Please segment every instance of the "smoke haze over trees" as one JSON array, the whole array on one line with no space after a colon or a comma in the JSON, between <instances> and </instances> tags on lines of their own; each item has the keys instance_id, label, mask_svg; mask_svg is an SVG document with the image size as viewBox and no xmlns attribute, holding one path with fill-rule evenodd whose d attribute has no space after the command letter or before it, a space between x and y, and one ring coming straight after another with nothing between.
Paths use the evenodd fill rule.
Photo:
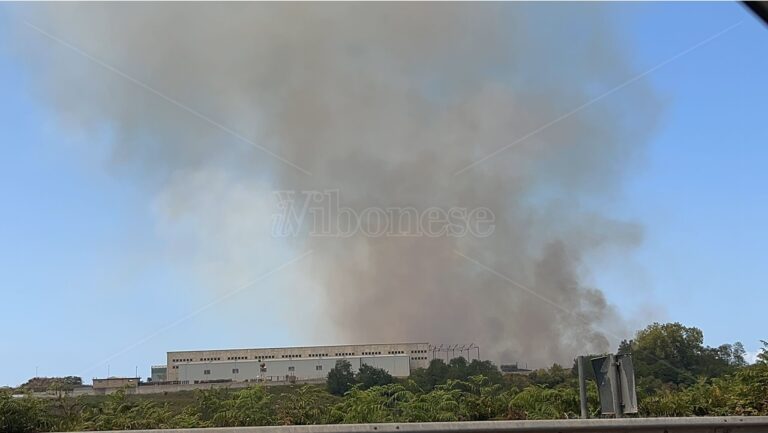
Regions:
<instances>
[{"instance_id":1,"label":"smoke haze over trees","mask_svg":"<svg viewBox=\"0 0 768 433\"><path fill-rule=\"evenodd\" d=\"M254 268L279 251L312 254L281 277L288 288L258 295L264 299L306 299L305 305L284 307L286 319L303 307L312 332L345 342L392 341L477 342L495 359L524 360L536 366L569 361L573 353L604 353L626 336L626 325L600 289L590 285L588 263L592 254L630 249L642 240L642 227L606 215L601 206L620 195L624 180L633 172L654 126L658 104L643 79L575 113L568 112L636 76L619 49L600 5L570 9L553 16L530 4L140 4L28 4L19 12L32 27L20 24L18 44L41 100L57 112L63 130L108 139L113 169L149 192L157 226L176 254L212 290L239 286L253 277ZM492 237L316 237L305 234L294 239L275 239L269 232L274 191L337 190L345 207L489 208L496 218Z\"/></svg>"}]
</instances>

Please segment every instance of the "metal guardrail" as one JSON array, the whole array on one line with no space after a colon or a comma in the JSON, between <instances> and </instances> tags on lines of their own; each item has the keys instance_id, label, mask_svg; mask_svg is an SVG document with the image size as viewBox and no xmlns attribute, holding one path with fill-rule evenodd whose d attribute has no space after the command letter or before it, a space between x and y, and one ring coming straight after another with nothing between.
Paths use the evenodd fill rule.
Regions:
<instances>
[{"instance_id":1,"label":"metal guardrail","mask_svg":"<svg viewBox=\"0 0 768 433\"><path fill-rule=\"evenodd\" d=\"M466 422L412 423L357 424L335 425L287 426L211 428L197 429L141 430L122 431L126 433L285 433L529 433L582 433L595 432L599 433L616 432L641 433L768 433L768 415L759 417L715 417L588 419L525 421L488 421Z\"/></svg>"}]
</instances>

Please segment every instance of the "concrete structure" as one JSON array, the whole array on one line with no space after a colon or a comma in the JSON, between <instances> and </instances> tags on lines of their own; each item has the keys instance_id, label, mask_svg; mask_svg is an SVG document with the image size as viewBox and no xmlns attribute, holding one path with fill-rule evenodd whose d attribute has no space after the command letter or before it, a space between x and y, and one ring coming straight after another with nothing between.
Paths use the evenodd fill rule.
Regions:
<instances>
[{"instance_id":1,"label":"concrete structure","mask_svg":"<svg viewBox=\"0 0 768 433\"><path fill-rule=\"evenodd\" d=\"M517 363L512 364L503 364L499 367L502 374L522 374L526 375L532 373L532 370L525 368L520 368Z\"/></svg>"},{"instance_id":2,"label":"concrete structure","mask_svg":"<svg viewBox=\"0 0 768 433\"><path fill-rule=\"evenodd\" d=\"M339 359L347 359L355 372L363 364L385 369L395 377L407 377L412 369L426 368L434 355L433 348L427 343L406 343L402 344L379 344L250 349L167 352L167 382L186 384L227 381L239 382L246 381L307 380L324 379Z\"/></svg>"},{"instance_id":3,"label":"concrete structure","mask_svg":"<svg viewBox=\"0 0 768 433\"><path fill-rule=\"evenodd\" d=\"M205 433L266 433L369 433L375 431L379 433L568 433L614 433L618 432L637 433L768 433L768 416L730 416L725 417L638 418L608 419L574 419L552 420L437 422L421 423L393 423L326 425L253 427L224 428L206 428ZM161 431L167 433L197 433L201 429L170 429ZM125 433L156 433L160 430L126 430Z\"/></svg>"},{"instance_id":4,"label":"concrete structure","mask_svg":"<svg viewBox=\"0 0 768 433\"><path fill-rule=\"evenodd\" d=\"M160 366L151 366L151 370L150 381L153 382L163 382L167 381L167 365L162 365Z\"/></svg>"},{"instance_id":5,"label":"concrete structure","mask_svg":"<svg viewBox=\"0 0 768 433\"><path fill-rule=\"evenodd\" d=\"M116 390L125 388L129 392L134 392L137 387L139 386L140 378L118 377L111 377L102 379L94 378L92 388L94 394L107 394L116 391Z\"/></svg>"},{"instance_id":6,"label":"concrete structure","mask_svg":"<svg viewBox=\"0 0 768 433\"><path fill-rule=\"evenodd\" d=\"M185 391L189 391L211 389L229 389L236 390L254 386L254 382L225 382L220 382L181 384L177 384L166 382L141 382L137 388L129 388L126 393L140 395L163 394ZM94 391L92 387L86 385L72 390L57 391L34 392L27 394L22 394L21 396L29 395L40 398L57 398L62 396L75 397L82 395L101 395L108 394L115 391L120 388L109 389L109 391L101 390ZM267 387L271 386L312 384L321 385L325 383L325 378L322 379L260 382L258 386L263 386Z\"/></svg>"}]
</instances>

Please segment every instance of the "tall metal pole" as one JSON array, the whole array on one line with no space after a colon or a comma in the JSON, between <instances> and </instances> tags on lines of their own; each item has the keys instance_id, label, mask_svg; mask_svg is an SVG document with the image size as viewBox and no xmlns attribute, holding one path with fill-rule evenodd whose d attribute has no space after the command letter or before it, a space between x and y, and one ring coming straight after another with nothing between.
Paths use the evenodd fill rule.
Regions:
<instances>
[{"instance_id":1,"label":"tall metal pole","mask_svg":"<svg viewBox=\"0 0 768 433\"><path fill-rule=\"evenodd\" d=\"M580 409L582 419L588 419L587 396L586 388L585 369L584 365L585 361L585 356L578 356L577 359L578 379L579 383Z\"/></svg>"},{"instance_id":2,"label":"tall metal pole","mask_svg":"<svg viewBox=\"0 0 768 433\"><path fill-rule=\"evenodd\" d=\"M615 418L622 418L621 398L619 393L618 374L618 366L615 355L611 354L609 357L609 367L608 376L610 383L611 388L611 392L613 396L613 404L614 414Z\"/></svg>"}]
</instances>

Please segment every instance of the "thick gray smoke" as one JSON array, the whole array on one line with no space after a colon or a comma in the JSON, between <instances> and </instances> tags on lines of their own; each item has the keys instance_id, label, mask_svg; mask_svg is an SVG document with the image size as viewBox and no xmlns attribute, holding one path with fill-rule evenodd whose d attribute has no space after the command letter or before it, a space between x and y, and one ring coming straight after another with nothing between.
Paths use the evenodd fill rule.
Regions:
<instances>
[{"instance_id":1,"label":"thick gray smoke","mask_svg":"<svg viewBox=\"0 0 768 433\"><path fill-rule=\"evenodd\" d=\"M315 320L316 342L427 341L435 343L476 342L495 360L519 360L534 365L566 360L578 353L611 350L623 323L599 289L590 287L586 266L596 254L618 254L640 241L642 231L634 224L613 220L600 211L616 197L642 150L657 107L645 82L638 81L463 171L468 166L633 77L601 5L445 4L301 4L111 4L29 5L15 15L49 35L21 23L16 31L18 53L28 62L33 86L58 113L64 126L112 140L114 169L151 189L159 224L196 252L202 279L212 287L228 287L248 276L255 260L278 244L299 252L312 250L311 259L283 272L298 276L293 294L318 301L307 321ZM359 209L371 207L488 207L496 215L495 230L491 237L311 237L284 240L271 237L272 190L336 190L344 206ZM287 163L222 130L223 126L284 159ZM288 306L283 316L294 317Z\"/></svg>"}]
</instances>

